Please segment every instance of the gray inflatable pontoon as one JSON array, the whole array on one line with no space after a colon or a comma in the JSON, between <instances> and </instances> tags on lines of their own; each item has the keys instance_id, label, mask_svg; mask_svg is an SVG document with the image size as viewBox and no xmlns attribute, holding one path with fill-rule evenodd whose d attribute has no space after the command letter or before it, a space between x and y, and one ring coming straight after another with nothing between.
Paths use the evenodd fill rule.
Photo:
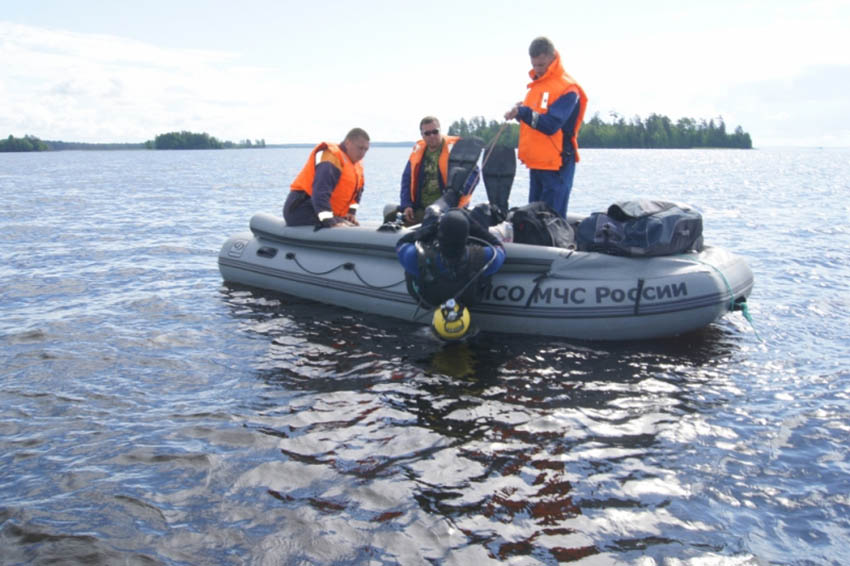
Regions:
<instances>
[{"instance_id":1,"label":"gray inflatable pontoon","mask_svg":"<svg viewBox=\"0 0 850 566\"><path fill-rule=\"evenodd\" d=\"M676 335L706 326L745 301L753 286L753 275L745 260L723 249L707 246L702 252L650 258L634 258L506 242L506 262L494 276L484 301L471 310L473 321L484 331L598 340L631 340ZM324 229L316 231L311 227L288 227L280 217L258 212L250 221L250 231L230 236L221 249L218 261L223 280L361 311L429 324L431 313L423 311L408 294L403 270L395 254L395 244L403 232L381 232L372 227Z\"/></svg>"}]
</instances>

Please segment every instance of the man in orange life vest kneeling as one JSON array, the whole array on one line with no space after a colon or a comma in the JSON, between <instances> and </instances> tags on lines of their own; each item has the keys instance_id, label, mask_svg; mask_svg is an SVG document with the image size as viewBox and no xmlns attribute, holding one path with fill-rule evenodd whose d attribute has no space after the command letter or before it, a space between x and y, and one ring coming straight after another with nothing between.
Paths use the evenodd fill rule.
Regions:
<instances>
[{"instance_id":1,"label":"man in orange life vest kneeling","mask_svg":"<svg viewBox=\"0 0 850 566\"><path fill-rule=\"evenodd\" d=\"M283 215L287 224L292 226L315 225L316 228L358 225L356 214L364 186L364 175L361 160L369 149L370 139L367 133L361 128L353 128L339 145L326 142L318 144L312 151L301 171L291 185L291 189L283 208ZM322 152L317 165L317 155Z\"/></svg>"}]
</instances>

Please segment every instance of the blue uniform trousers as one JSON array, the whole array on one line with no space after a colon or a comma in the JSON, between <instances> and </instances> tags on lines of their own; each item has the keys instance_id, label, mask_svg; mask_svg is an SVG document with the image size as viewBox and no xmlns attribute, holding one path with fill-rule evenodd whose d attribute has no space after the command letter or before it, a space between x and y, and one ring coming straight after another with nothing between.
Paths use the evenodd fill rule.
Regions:
<instances>
[{"instance_id":1,"label":"blue uniform trousers","mask_svg":"<svg viewBox=\"0 0 850 566\"><path fill-rule=\"evenodd\" d=\"M575 160L569 157L559 171L533 169L529 170L530 185L529 192L529 202L541 201L545 202L555 210L559 216L566 218L566 213L575 171Z\"/></svg>"}]
</instances>

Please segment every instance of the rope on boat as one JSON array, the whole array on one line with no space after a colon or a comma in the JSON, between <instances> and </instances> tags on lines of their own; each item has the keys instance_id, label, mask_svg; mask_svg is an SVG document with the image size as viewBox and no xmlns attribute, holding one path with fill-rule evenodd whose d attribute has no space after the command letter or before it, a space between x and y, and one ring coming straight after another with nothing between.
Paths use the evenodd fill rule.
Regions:
<instances>
[{"instance_id":1,"label":"rope on boat","mask_svg":"<svg viewBox=\"0 0 850 566\"><path fill-rule=\"evenodd\" d=\"M526 300L525 308L529 308L532 301L538 291L540 287L541 282L545 279L550 277L557 278L559 276L554 275L551 269L551 266L554 261L550 261L549 268L546 272L542 273L533 279L535 285L531 292L527 301ZM563 259L567 259L572 256L575 250L569 250L569 253Z\"/></svg>"},{"instance_id":2,"label":"rope on boat","mask_svg":"<svg viewBox=\"0 0 850 566\"><path fill-rule=\"evenodd\" d=\"M390 288L405 282L405 280L403 279L397 282L382 286L373 285L366 281L358 272L354 263L347 263L342 266L347 270L351 270L360 281L367 287L373 289L385 289Z\"/></svg>"},{"instance_id":3,"label":"rope on boat","mask_svg":"<svg viewBox=\"0 0 850 566\"><path fill-rule=\"evenodd\" d=\"M290 252L286 254L286 259L292 260L305 272L312 275L325 275L333 272L341 268L347 270L352 271L359 280L367 287L373 289L386 289L396 286L405 282L405 279L383 286L373 285L366 281L360 274L356 266L353 262L347 262L336 266L326 271L312 271L306 268L297 258L294 252Z\"/></svg>"},{"instance_id":4,"label":"rope on boat","mask_svg":"<svg viewBox=\"0 0 850 566\"><path fill-rule=\"evenodd\" d=\"M548 277L550 277L552 274L551 270L546 272L539 275L533 279L535 285L530 293L527 302L526 300L525 308L529 308L532 301L536 295L539 289L541 282Z\"/></svg>"},{"instance_id":5,"label":"rope on boat","mask_svg":"<svg viewBox=\"0 0 850 566\"><path fill-rule=\"evenodd\" d=\"M764 342L757 330L754 324L752 317L749 312L746 298L742 297L740 300L736 300L731 285L723 272L717 267L699 258L690 257L695 262L709 267L719 274L727 289L730 295L730 300L729 311L732 312L740 310L745 319L747 320L756 336L760 341Z\"/></svg>"},{"instance_id":6,"label":"rope on boat","mask_svg":"<svg viewBox=\"0 0 850 566\"><path fill-rule=\"evenodd\" d=\"M371 289L387 289L405 283L406 279L386 285L381 286L373 285L364 279L360 274L354 262L347 262L324 271L313 271L305 267L298 259L294 252L288 252L284 258L294 261L299 268L306 273L317 276L326 275L335 271L341 268L347 270L352 271L361 283ZM455 298L459 297L464 291L486 271L495 260L497 255L495 249L493 249L492 256L485 264L461 289L456 295ZM469 239L477 241L486 246L493 248L491 244L483 240L470 236ZM421 305L417 300L417 309L413 316L414 320L418 318Z\"/></svg>"},{"instance_id":7,"label":"rope on boat","mask_svg":"<svg viewBox=\"0 0 850 566\"><path fill-rule=\"evenodd\" d=\"M645 278L638 278L636 295L633 313L635 316L639 316L640 302L641 298L643 289L645 284Z\"/></svg>"},{"instance_id":8,"label":"rope on boat","mask_svg":"<svg viewBox=\"0 0 850 566\"><path fill-rule=\"evenodd\" d=\"M723 272L717 267L705 261L695 257L688 257L688 259L691 259L695 262L709 267L719 274L729 293L730 297L729 311L733 311L737 309L735 307L736 303L734 293L732 289L731 285Z\"/></svg>"}]
</instances>

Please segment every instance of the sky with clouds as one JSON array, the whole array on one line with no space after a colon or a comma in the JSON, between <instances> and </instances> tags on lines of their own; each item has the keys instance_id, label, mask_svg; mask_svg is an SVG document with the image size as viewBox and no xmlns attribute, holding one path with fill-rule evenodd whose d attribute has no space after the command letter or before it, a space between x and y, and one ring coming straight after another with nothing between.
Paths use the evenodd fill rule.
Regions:
<instances>
[{"instance_id":1,"label":"sky with clouds","mask_svg":"<svg viewBox=\"0 0 850 566\"><path fill-rule=\"evenodd\" d=\"M494 0L434 0L412 3L379 0L306 2L254 0L250 2L177 0L128 3L87 0L0 0L0 136L29 134L50 140L94 142L141 142L175 129L208 133L222 140L263 139L269 144L339 140L350 127L363 126L375 141L414 140L421 116L434 114L447 126L454 120L479 116L495 121L526 93L529 42L538 35L547 35L560 51L565 68L582 84L590 100L587 115L645 117L652 113L707 120L721 116L730 130L742 125L758 146L850 146L850 0L597 1L541 0L518 2Z\"/></svg>"}]
</instances>

